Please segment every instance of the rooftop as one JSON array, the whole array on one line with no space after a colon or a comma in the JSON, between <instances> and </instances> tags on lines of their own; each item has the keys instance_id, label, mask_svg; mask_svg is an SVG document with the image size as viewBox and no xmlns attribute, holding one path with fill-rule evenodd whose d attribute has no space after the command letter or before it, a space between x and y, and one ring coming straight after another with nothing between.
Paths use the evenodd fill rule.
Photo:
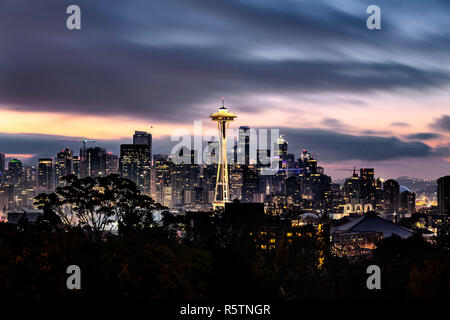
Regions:
<instances>
[{"instance_id":1,"label":"rooftop","mask_svg":"<svg viewBox=\"0 0 450 320\"><path fill-rule=\"evenodd\" d=\"M389 237L395 234L403 238L407 238L412 235L413 231L393 223L382 218L377 215L371 215L369 214L355 219L343 225L336 227L332 229L332 233L353 232L367 232L371 231L378 232L383 232L383 237Z\"/></svg>"}]
</instances>

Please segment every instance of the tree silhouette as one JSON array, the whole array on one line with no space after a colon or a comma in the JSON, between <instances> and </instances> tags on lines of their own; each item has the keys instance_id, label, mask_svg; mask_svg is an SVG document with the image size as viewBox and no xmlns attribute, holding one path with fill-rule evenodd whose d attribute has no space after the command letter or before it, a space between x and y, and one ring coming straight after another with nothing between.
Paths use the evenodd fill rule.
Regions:
<instances>
[{"instance_id":1,"label":"tree silhouette","mask_svg":"<svg viewBox=\"0 0 450 320\"><path fill-rule=\"evenodd\" d=\"M46 212L56 214L66 226L72 227L76 226L91 230L96 234L119 228L120 234L146 229L154 226L153 216L154 210L161 210L166 209L150 197L141 193L137 186L131 180L119 177L118 175L113 174L105 177L89 177L80 179L73 175L65 177L66 186L59 187L51 194L41 194L36 197L35 205Z\"/></svg>"}]
</instances>

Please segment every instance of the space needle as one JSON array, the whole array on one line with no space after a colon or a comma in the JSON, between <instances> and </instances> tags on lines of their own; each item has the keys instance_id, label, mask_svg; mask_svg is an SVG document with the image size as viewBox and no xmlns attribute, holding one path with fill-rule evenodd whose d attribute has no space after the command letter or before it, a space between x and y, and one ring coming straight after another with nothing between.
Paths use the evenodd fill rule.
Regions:
<instances>
[{"instance_id":1,"label":"space needle","mask_svg":"<svg viewBox=\"0 0 450 320\"><path fill-rule=\"evenodd\" d=\"M230 201L229 184L228 168L227 157L227 145L226 130L229 126L229 122L234 120L237 116L235 114L228 112L228 110L224 104L224 98L222 98L222 105L217 112L210 115L211 120L217 122L219 134L219 149L218 166L217 171L215 193L213 205L213 209L220 208L225 208L225 203Z\"/></svg>"}]
</instances>

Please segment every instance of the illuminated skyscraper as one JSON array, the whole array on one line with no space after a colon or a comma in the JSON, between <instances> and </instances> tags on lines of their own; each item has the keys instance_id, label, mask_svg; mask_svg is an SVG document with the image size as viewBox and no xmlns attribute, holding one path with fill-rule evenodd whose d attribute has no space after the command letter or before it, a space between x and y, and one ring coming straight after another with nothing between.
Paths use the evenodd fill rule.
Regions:
<instances>
[{"instance_id":1,"label":"illuminated skyscraper","mask_svg":"<svg viewBox=\"0 0 450 320\"><path fill-rule=\"evenodd\" d=\"M38 184L40 188L41 188L43 192L49 192L53 191L54 187L54 181L53 160L50 158L40 158L39 160L38 171L39 169L38 176Z\"/></svg>"},{"instance_id":2,"label":"illuminated skyscraper","mask_svg":"<svg viewBox=\"0 0 450 320\"><path fill-rule=\"evenodd\" d=\"M357 173L355 167L353 170L353 174L351 178L347 178L344 185L345 194L347 203L351 201L352 200L358 200L360 197L360 190L361 180Z\"/></svg>"},{"instance_id":3,"label":"illuminated skyscraper","mask_svg":"<svg viewBox=\"0 0 450 320\"><path fill-rule=\"evenodd\" d=\"M139 144L122 144L120 147L120 172L122 177L130 179L137 184L143 192L149 192L150 188L150 158L149 145Z\"/></svg>"},{"instance_id":4,"label":"illuminated skyscraper","mask_svg":"<svg viewBox=\"0 0 450 320\"><path fill-rule=\"evenodd\" d=\"M58 153L55 162L55 178L56 186L60 186L64 185L63 179L62 178L72 173L72 169L73 151L68 148L65 149Z\"/></svg>"},{"instance_id":5,"label":"illuminated skyscraper","mask_svg":"<svg viewBox=\"0 0 450 320\"><path fill-rule=\"evenodd\" d=\"M135 131L135 133L133 136L133 144L138 145L151 145L152 137L153 136L149 133L142 131Z\"/></svg>"},{"instance_id":6,"label":"illuminated skyscraper","mask_svg":"<svg viewBox=\"0 0 450 320\"><path fill-rule=\"evenodd\" d=\"M360 199L364 199L365 203L370 203L375 206L376 200L376 183L374 177L374 169L372 168L361 168L360 171Z\"/></svg>"},{"instance_id":7,"label":"illuminated skyscraper","mask_svg":"<svg viewBox=\"0 0 450 320\"><path fill-rule=\"evenodd\" d=\"M274 148L274 160L272 161L278 161L278 170L283 172L283 174L287 175L288 166L287 162L288 154L288 144L286 140L285 140L283 136L281 136L276 140Z\"/></svg>"},{"instance_id":8,"label":"illuminated skyscraper","mask_svg":"<svg viewBox=\"0 0 450 320\"><path fill-rule=\"evenodd\" d=\"M154 159L154 165L152 169L151 188L151 194L157 201L165 206L170 207L172 203L172 188L171 183L174 164L167 155L155 154Z\"/></svg>"},{"instance_id":9,"label":"illuminated skyscraper","mask_svg":"<svg viewBox=\"0 0 450 320\"><path fill-rule=\"evenodd\" d=\"M110 152L107 152L106 155L106 175L113 174L115 174L119 172L119 159L118 155L115 155Z\"/></svg>"},{"instance_id":10,"label":"illuminated skyscraper","mask_svg":"<svg viewBox=\"0 0 450 320\"><path fill-rule=\"evenodd\" d=\"M236 118L235 114L228 112L227 108L224 105L224 99L222 99L222 105L217 113L211 114L210 117L212 120L217 122L219 135L219 149L218 164L216 180L215 195L213 205L214 208L220 207L225 208L225 203L230 201L228 169L227 156L227 147L226 130L228 126L230 121L232 121Z\"/></svg>"},{"instance_id":11,"label":"illuminated skyscraper","mask_svg":"<svg viewBox=\"0 0 450 320\"><path fill-rule=\"evenodd\" d=\"M151 163L152 161L152 134L144 131L135 131L135 133L133 136L133 144L136 145L148 145L149 147L149 157Z\"/></svg>"},{"instance_id":12,"label":"illuminated skyscraper","mask_svg":"<svg viewBox=\"0 0 450 320\"><path fill-rule=\"evenodd\" d=\"M8 164L8 179L10 184L15 186L16 187L20 186L23 180L23 166L21 161L17 159L12 159Z\"/></svg>"},{"instance_id":13,"label":"illuminated skyscraper","mask_svg":"<svg viewBox=\"0 0 450 320\"><path fill-rule=\"evenodd\" d=\"M80 175L80 157L78 156L73 156L72 167L72 174L78 177L79 179Z\"/></svg>"}]
</instances>

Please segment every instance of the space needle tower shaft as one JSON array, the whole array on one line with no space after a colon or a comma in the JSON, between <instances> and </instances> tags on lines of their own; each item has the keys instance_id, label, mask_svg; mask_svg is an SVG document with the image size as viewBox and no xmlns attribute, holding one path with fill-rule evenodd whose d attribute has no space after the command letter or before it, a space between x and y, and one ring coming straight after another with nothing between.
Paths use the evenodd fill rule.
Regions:
<instances>
[{"instance_id":1,"label":"space needle tower shaft","mask_svg":"<svg viewBox=\"0 0 450 320\"><path fill-rule=\"evenodd\" d=\"M222 105L217 113L211 114L210 117L213 121L217 122L219 137L219 152L217 173L216 180L215 192L214 201L213 205L214 209L219 208L224 208L226 202L230 202L229 183L227 156L227 142L226 131L229 125L229 122L234 120L237 116L235 114L228 112L228 111L224 104L224 98L222 98Z\"/></svg>"}]
</instances>

